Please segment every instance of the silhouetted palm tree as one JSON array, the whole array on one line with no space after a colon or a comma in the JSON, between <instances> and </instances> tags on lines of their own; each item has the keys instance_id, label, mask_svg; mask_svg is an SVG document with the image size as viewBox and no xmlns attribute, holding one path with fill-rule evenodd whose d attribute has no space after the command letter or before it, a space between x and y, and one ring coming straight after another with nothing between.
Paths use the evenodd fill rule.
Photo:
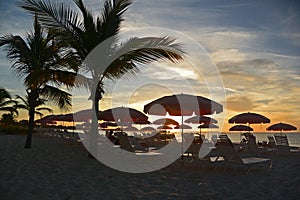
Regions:
<instances>
[{"instance_id":1,"label":"silhouetted palm tree","mask_svg":"<svg viewBox=\"0 0 300 200\"><path fill-rule=\"evenodd\" d=\"M76 10L66 6L62 3L54 3L49 1L35 0L22 0L21 7L30 12L38 15L41 22L44 26L55 30L56 35L62 40L67 42L69 47L73 49L77 59L83 62L91 51L98 45L108 41L103 50L99 56L103 59L98 61L99 65L86 66L85 70L92 73L92 83L90 86L91 95L90 99L93 101L94 117L99 109L99 102L104 92L103 87L105 78L112 79L117 79L128 73L135 75L139 72L138 64L147 64L151 62L164 59L174 62L183 59L183 52L180 45L174 42L175 40L169 37L154 37L138 38L134 37L123 43L120 43L117 38L124 13L132 2L131 0L105 0L102 12L99 16L94 17L91 13L85 6L82 0L73 0L80 11L80 13ZM109 63L105 69L101 69L102 63ZM97 121L93 120L93 127L97 129Z\"/></svg>"},{"instance_id":2,"label":"silhouetted palm tree","mask_svg":"<svg viewBox=\"0 0 300 200\"><path fill-rule=\"evenodd\" d=\"M39 107L45 104L47 100L45 99L40 98L36 100L36 105L37 105L35 109L35 115L38 115L40 118L43 117L44 114L41 112L46 111L50 113L54 112L53 111L51 108L45 107ZM26 97L27 98L24 98L18 95L16 95L16 100L20 100L21 102L22 103L18 102L17 103L15 107L17 108L15 109L23 109L29 112L30 108L29 103L29 99L27 94Z\"/></svg>"},{"instance_id":3,"label":"silhouetted palm tree","mask_svg":"<svg viewBox=\"0 0 300 200\"><path fill-rule=\"evenodd\" d=\"M12 114L18 114L17 110L15 109L16 101L12 100L11 96L4 88L0 88L0 111L6 111L11 113Z\"/></svg>"},{"instance_id":4,"label":"silhouetted palm tree","mask_svg":"<svg viewBox=\"0 0 300 200\"><path fill-rule=\"evenodd\" d=\"M0 47L4 46L7 58L13 63L11 67L16 75L21 78L24 78L24 84L28 96L29 118L28 133L25 145L25 148L31 148L32 135L34 126L34 118L36 107L40 105L40 97L51 101L62 109L68 110L71 105L71 101L70 94L58 88L57 86L65 85L68 88L74 86L74 82L76 75L76 67L72 61L72 55L67 51L62 51L63 44L54 38L54 34L50 31L43 30L38 22L38 18L35 16L34 25L34 31L27 36L25 41L21 36L15 35L6 35L0 37Z\"/></svg>"}]
</instances>

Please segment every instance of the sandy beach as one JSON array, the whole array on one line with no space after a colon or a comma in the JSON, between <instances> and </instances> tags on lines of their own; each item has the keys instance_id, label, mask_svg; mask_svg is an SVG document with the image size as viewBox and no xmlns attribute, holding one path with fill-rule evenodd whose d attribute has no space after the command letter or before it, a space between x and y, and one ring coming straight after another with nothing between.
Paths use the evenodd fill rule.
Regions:
<instances>
[{"instance_id":1,"label":"sandy beach","mask_svg":"<svg viewBox=\"0 0 300 200\"><path fill-rule=\"evenodd\" d=\"M273 165L270 171L253 171L248 174L241 172L236 172L229 170L211 170L192 167L187 164L183 165L176 163L161 170L144 174L130 174L117 171L105 166L96 160L88 158L86 149L81 145L72 145L64 144L63 140L54 137L38 136L34 136L32 149L23 149L25 136L19 135L9 135L0 133L0 147L1 151L0 158L1 162L0 167L1 172L0 185L0 194L2 200L15 199L130 199L250 199L297 199L300 195L299 187L300 179L300 156L271 156Z\"/></svg>"}]
</instances>

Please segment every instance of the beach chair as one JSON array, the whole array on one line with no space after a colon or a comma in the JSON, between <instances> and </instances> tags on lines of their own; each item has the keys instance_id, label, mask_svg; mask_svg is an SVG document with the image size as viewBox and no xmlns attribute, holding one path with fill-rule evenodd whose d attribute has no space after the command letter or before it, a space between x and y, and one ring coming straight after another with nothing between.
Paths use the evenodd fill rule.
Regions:
<instances>
[{"instance_id":1,"label":"beach chair","mask_svg":"<svg viewBox=\"0 0 300 200\"><path fill-rule=\"evenodd\" d=\"M194 139L192 143L187 150L186 150L184 155L191 159L188 160L194 160L197 156L198 158L198 156L201 146L203 143L205 139L205 136L203 135L198 135L194 137Z\"/></svg>"},{"instance_id":2,"label":"beach chair","mask_svg":"<svg viewBox=\"0 0 300 200\"><path fill-rule=\"evenodd\" d=\"M272 136L267 136L268 140L268 144L267 144L270 148L274 149L276 147L276 143L274 137Z\"/></svg>"},{"instance_id":3,"label":"beach chair","mask_svg":"<svg viewBox=\"0 0 300 200\"><path fill-rule=\"evenodd\" d=\"M258 145L256 141L256 137L251 133L245 133L241 135L245 137L245 138L246 139L242 140L239 147L241 147L240 151L250 152L252 153L256 153L260 150L259 149Z\"/></svg>"},{"instance_id":4,"label":"beach chair","mask_svg":"<svg viewBox=\"0 0 300 200\"><path fill-rule=\"evenodd\" d=\"M127 151L132 152L148 152L148 150L141 145L134 139L133 138L129 139L129 138L125 132L118 132L114 134L118 137L120 144L121 148ZM133 145L131 142L131 140L134 143Z\"/></svg>"},{"instance_id":5,"label":"beach chair","mask_svg":"<svg viewBox=\"0 0 300 200\"><path fill-rule=\"evenodd\" d=\"M253 169L270 169L272 165L272 161L270 159L253 157L241 158L240 156L235 149L233 144L227 135L220 135L216 145L216 154L217 154L215 159L210 161L220 166L225 168L230 167L236 169L243 169L247 171L247 173Z\"/></svg>"},{"instance_id":6,"label":"beach chair","mask_svg":"<svg viewBox=\"0 0 300 200\"><path fill-rule=\"evenodd\" d=\"M299 148L297 147L291 147L289 144L287 136L284 134L274 134L275 139L276 143L276 148L278 151L278 153L281 153L300 152Z\"/></svg>"}]
</instances>

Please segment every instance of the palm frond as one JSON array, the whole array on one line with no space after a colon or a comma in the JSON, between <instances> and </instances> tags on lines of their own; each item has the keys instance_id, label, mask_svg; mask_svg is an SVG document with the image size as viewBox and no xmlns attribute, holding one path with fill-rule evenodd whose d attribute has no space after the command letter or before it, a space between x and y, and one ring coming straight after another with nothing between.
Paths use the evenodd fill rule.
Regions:
<instances>
[{"instance_id":1,"label":"palm frond","mask_svg":"<svg viewBox=\"0 0 300 200\"><path fill-rule=\"evenodd\" d=\"M12 114L15 113L18 115L18 114L17 110L13 107L0 107L0 111L6 111L12 113Z\"/></svg>"},{"instance_id":2,"label":"palm frond","mask_svg":"<svg viewBox=\"0 0 300 200\"><path fill-rule=\"evenodd\" d=\"M24 9L28 11L33 15L37 14L41 23L46 27L50 29L60 40L64 41L68 41L68 45L77 49L83 50L81 45L82 43L82 35L84 27L77 12L71 9L71 8L68 4L67 7L64 3L60 3L47 1L36 0L23 0L19 5ZM80 54L82 52L78 51L76 52Z\"/></svg>"},{"instance_id":3,"label":"palm frond","mask_svg":"<svg viewBox=\"0 0 300 200\"><path fill-rule=\"evenodd\" d=\"M37 110L35 111L46 111L50 113L53 113L53 110L51 108L45 107L40 107L35 109Z\"/></svg>"},{"instance_id":4,"label":"palm frond","mask_svg":"<svg viewBox=\"0 0 300 200\"><path fill-rule=\"evenodd\" d=\"M46 26L47 28L51 28L54 30L59 30L63 29L68 32L73 29L70 25L72 24L76 26L80 26L81 24L77 13L70 8L70 6L65 6L65 4L56 2L36 0L24 0L19 3L19 6L28 11L33 15L37 15L42 24Z\"/></svg>"},{"instance_id":5,"label":"palm frond","mask_svg":"<svg viewBox=\"0 0 300 200\"><path fill-rule=\"evenodd\" d=\"M24 98L19 95L16 95L16 98L17 100L21 100L24 105L28 106L28 96L26 95L26 97ZM26 99L25 99L26 98Z\"/></svg>"},{"instance_id":6,"label":"palm frond","mask_svg":"<svg viewBox=\"0 0 300 200\"><path fill-rule=\"evenodd\" d=\"M106 69L103 74L103 78L104 77L111 79L119 78L128 73L129 74L134 75L139 72L138 65L144 65L152 62L161 60L165 60L173 62L177 62L183 59L184 51L179 43L175 43L175 39L168 37L151 37L137 38L135 37L130 39L125 43L121 44L110 59L114 60Z\"/></svg>"},{"instance_id":7,"label":"palm frond","mask_svg":"<svg viewBox=\"0 0 300 200\"><path fill-rule=\"evenodd\" d=\"M6 99L12 100L11 99L11 94L10 96L9 92L6 92L8 91L3 88L0 88L0 103L2 103L6 101Z\"/></svg>"},{"instance_id":8,"label":"palm frond","mask_svg":"<svg viewBox=\"0 0 300 200\"><path fill-rule=\"evenodd\" d=\"M45 85L42 91L41 90L41 95L47 99L48 99L51 101L61 109L66 110L66 111L69 110L72 104L71 103L71 94L70 94L55 87L49 85Z\"/></svg>"},{"instance_id":9,"label":"palm frond","mask_svg":"<svg viewBox=\"0 0 300 200\"><path fill-rule=\"evenodd\" d=\"M13 69L16 76L21 77L25 75L29 70L30 64L29 64L31 60L29 52L29 48L24 40L19 36L15 36L10 34L11 35L5 35L0 37L0 47L4 47L4 52L5 50L8 59L12 62L13 62L12 69Z\"/></svg>"},{"instance_id":10,"label":"palm frond","mask_svg":"<svg viewBox=\"0 0 300 200\"><path fill-rule=\"evenodd\" d=\"M123 20L122 16L131 4L133 2L130 0L106 0L104 4L104 8L102 12L102 23L99 23L101 19L98 19L98 32L102 32L102 40L101 42L109 38L110 37L118 34L120 30L121 23Z\"/></svg>"}]
</instances>

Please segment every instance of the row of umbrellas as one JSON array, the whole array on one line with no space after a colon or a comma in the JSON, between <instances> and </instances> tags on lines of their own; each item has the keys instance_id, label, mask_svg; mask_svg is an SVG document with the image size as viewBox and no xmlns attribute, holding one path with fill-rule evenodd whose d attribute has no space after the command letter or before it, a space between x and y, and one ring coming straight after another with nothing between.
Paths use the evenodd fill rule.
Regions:
<instances>
[{"instance_id":1,"label":"row of umbrellas","mask_svg":"<svg viewBox=\"0 0 300 200\"><path fill-rule=\"evenodd\" d=\"M255 124L270 123L270 119L262 115L256 113L252 113L248 112L249 113L245 113L239 114L233 117L227 122L232 123L248 124L249 126L243 125L237 125L230 128L229 131L252 131L254 130L250 127L250 123L251 124ZM280 122L272 125L267 128L268 131L286 131L297 130L297 128L295 126L285 123Z\"/></svg>"},{"instance_id":2,"label":"row of umbrellas","mask_svg":"<svg viewBox=\"0 0 300 200\"><path fill-rule=\"evenodd\" d=\"M169 118L158 119L152 122L152 124L161 125L158 129L169 129L172 124L178 129L190 129L191 127L183 123L183 116L190 116L194 114L197 115L184 121L186 123L195 124L199 124L198 128L219 128L216 124L218 121L212 118L202 115L209 115L215 113L220 113L223 111L223 107L218 103L204 97L184 94L178 94L176 95L166 96L151 102L144 106L144 113L152 115L160 115L165 116L167 113L172 116L182 116L181 124L174 120ZM116 122L120 125L133 124L150 124L146 115L139 111L132 108L120 107L106 110L97 114L99 120L103 120L107 122ZM249 126L241 125L237 125L230 128L230 131L254 131L250 126L252 124L270 123L270 119L260 114L247 112L249 113L246 113L239 114L229 119L229 123L247 124ZM73 114L59 115L50 115L35 121L38 123L46 123L50 124L56 121L80 122L86 122L91 120L91 109L86 109ZM267 128L267 130L275 130L279 131L288 130L296 130L296 127L283 123L278 123ZM109 126L109 124L105 124L104 126Z\"/></svg>"}]
</instances>

